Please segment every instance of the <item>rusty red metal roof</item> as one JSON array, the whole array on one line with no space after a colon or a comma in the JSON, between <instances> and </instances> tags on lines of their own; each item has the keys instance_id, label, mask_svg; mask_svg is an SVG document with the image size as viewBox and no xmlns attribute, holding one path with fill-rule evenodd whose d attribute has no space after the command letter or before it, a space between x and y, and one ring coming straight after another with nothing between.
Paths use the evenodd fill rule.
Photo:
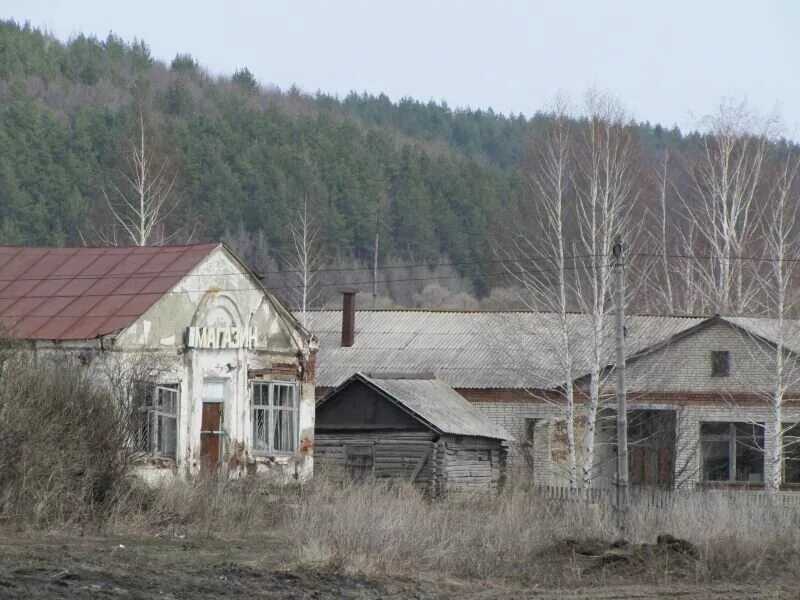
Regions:
<instances>
[{"instance_id":1,"label":"rusty red metal roof","mask_svg":"<svg viewBox=\"0 0 800 600\"><path fill-rule=\"evenodd\" d=\"M177 246L125 247L93 247L61 248L0 246L0 320L14 337L24 339L69 340L88 339L118 331L130 325L184 277L219 245L219 243Z\"/></svg>"}]
</instances>

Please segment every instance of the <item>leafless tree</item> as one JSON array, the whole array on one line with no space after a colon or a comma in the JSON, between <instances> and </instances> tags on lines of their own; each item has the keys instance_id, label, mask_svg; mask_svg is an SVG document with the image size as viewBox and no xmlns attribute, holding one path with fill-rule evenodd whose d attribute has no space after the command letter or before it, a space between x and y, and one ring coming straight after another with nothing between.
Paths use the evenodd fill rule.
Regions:
<instances>
[{"instance_id":1,"label":"leafless tree","mask_svg":"<svg viewBox=\"0 0 800 600\"><path fill-rule=\"evenodd\" d=\"M570 130L570 117L566 104L562 99L555 104L553 125L541 139L535 142L527 177L527 183L535 203L537 224L541 234L534 238L527 235L513 235L511 247L503 252L508 260L504 263L511 277L524 292L520 297L528 310L546 310L557 323L558 337L545 341L552 350L551 355L565 383L559 394L563 407L566 427L568 475L570 487L576 488L578 484L577 447L575 436L575 398L573 381L576 377L573 338L568 317L569 301L573 291L571 272L575 265L568 259L568 224L571 220L570 197L573 193L573 134Z\"/></svg>"},{"instance_id":2,"label":"leafless tree","mask_svg":"<svg viewBox=\"0 0 800 600\"><path fill-rule=\"evenodd\" d=\"M763 313L770 318L769 325L773 344L766 347L771 349L769 359L764 361L770 371L768 375L769 386L766 392L771 413L765 434L768 451L765 481L768 489L778 491L782 478L784 425L783 420L783 407L787 393L800 383L800 364L796 355L786 350L787 341L800 335L800 328L797 321L790 317L797 301L797 267L800 262L800 213L800 196L798 192L800 164L800 158L795 151L790 150L777 170L772 182L768 198L763 207L761 220L762 240L764 250L766 269L759 273L758 286L762 293Z\"/></svg>"},{"instance_id":3,"label":"leafless tree","mask_svg":"<svg viewBox=\"0 0 800 600\"><path fill-rule=\"evenodd\" d=\"M289 278L290 282L289 288L293 297L293 303L300 314L301 325L305 328L307 324L307 310L318 301L320 296L320 291L317 285L317 273L320 266L321 258L318 246L319 229L312 214L310 214L308 197L305 197L301 208L297 210L296 221L290 225L294 253L287 260Z\"/></svg>"},{"instance_id":4,"label":"leafless tree","mask_svg":"<svg viewBox=\"0 0 800 600\"><path fill-rule=\"evenodd\" d=\"M709 255L709 260L695 262L694 268L705 297L704 304L721 313L741 312L751 305L755 291L754 280L743 273L743 262L739 260L752 245L756 224L759 194L762 190L765 160L775 126L775 120L771 118L759 118L743 103L736 104L728 102L722 104L717 113L704 120L707 131L703 138L702 154L698 162L690 164L688 171L691 183L689 194L681 194L684 214L699 244L692 249L697 254Z\"/></svg>"},{"instance_id":5,"label":"leafless tree","mask_svg":"<svg viewBox=\"0 0 800 600\"><path fill-rule=\"evenodd\" d=\"M662 168L659 174L660 226L660 249L662 250L661 265L663 271L662 275L664 283L664 290L666 306L670 314L674 311L674 300L672 290L672 275L667 251L665 250L669 247L668 236L668 223L669 219L668 212L669 164L670 152L667 148L664 153Z\"/></svg>"},{"instance_id":6,"label":"leafless tree","mask_svg":"<svg viewBox=\"0 0 800 600\"><path fill-rule=\"evenodd\" d=\"M624 236L628 245L632 245L631 211L636 197L635 156L631 128L623 111L612 97L591 91L587 97L586 115L587 119L578 160L577 185L576 253L590 257L584 264L576 280L577 286L576 295L580 308L591 319L592 331L588 342L591 348L590 371L583 455L583 487L591 487L594 467L594 450L598 411L601 401L601 387L606 358L606 317L610 308L609 297L613 273L608 255L616 236Z\"/></svg>"},{"instance_id":7,"label":"leafless tree","mask_svg":"<svg viewBox=\"0 0 800 600\"><path fill-rule=\"evenodd\" d=\"M130 243L139 246L167 244L180 234L180 229L170 234L165 233L166 222L179 205L180 199L173 192L178 172L172 166L170 157L159 160L155 146L148 137L144 114L141 108L138 114L138 129L136 137L130 141L124 169L118 169L114 177L108 177L102 191L113 221L109 230L96 229L96 233L103 244L115 246Z\"/></svg>"},{"instance_id":8,"label":"leafless tree","mask_svg":"<svg viewBox=\"0 0 800 600\"><path fill-rule=\"evenodd\" d=\"M128 461L138 458L142 452L138 438L141 433L142 421L148 400L152 399L153 389L170 370L163 356L156 353L141 352L132 354L108 353L99 368L100 381L105 384L107 391L116 407L119 426L126 434L126 450Z\"/></svg>"},{"instance_id":9,"label":"leafless tree","mask_svg":"<svg viewBox=\"0 0 800 600\"><path fill-rule=\"evenodd\" d=\"M587 97L585 124L574 127L563 102L557 104L552 129L535 144L527 171L532 207L531 215L536 221L537 236L515 235L505 252L508 274L524 292L528 309L546 311L557 323L558 336L541 340L561 373L564 384L560 391L563 397L568 443L568 467L571 486L591 487L595 466L595 443L598 411L601 403L601 389L608 357L606 317L609 311L612 272L608 256L615 236L628 234L635 195L636 170L630 125L614 100L593 91ZM586 423L583 440L575 440L576 398L575 377L589 371L588 384L581 384L580 397L587 399L580 416ZM568 313L576 308L585 314L583 321L572 318Z\"/></svg>"}]
</instances>

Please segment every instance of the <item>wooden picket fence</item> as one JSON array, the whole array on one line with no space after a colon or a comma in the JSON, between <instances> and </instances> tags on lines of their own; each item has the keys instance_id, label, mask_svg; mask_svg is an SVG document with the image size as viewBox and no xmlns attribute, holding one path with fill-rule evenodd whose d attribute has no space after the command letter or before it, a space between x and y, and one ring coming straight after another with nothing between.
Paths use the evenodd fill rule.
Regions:
<instances>
[{"instance_id":1,"label":"wooden picket fence","mask_svg":"<svg viewBox=\"0 0 800 600\"><path fill-rule=\"evenodd\" d=\"M655 509L665 509L688 502L711 501L746 507L755 507L780 506L790 508L800 508L800 491L779 491L776 495L764 490L718 489L709 489L699 488L683 490L671 490L658 488L632 487L629 491L629 505ZM559 486L536 486L534 492L549 500L558 502L595 504L616 506L616 488L603 488L575 489Z\"/></svg>"}]
</instances>

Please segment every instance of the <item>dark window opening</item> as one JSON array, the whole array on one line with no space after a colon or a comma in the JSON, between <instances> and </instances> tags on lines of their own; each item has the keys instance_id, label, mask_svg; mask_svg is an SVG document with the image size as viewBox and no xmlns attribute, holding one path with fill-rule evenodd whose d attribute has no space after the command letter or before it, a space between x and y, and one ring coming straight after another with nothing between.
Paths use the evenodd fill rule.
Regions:
<instances>
[{"instance_id":1,"label":"dark window opening","mask_svg":"<svg viewBox=\"0 0 800 600\"><path fill-rule=\"evenodd\" d=\"M711 377L726 377L730 375L730 351L712 351L711 355L712 369Z\"/></svg>"},{"instance_id":2,"label":"dark window opening","mask_svg":"<svg viewBox=\"0 0 800 600\"><path fill-rule=\"evenodd\" d=\"M676 448L676 413L672 410L635 409L628 412L629 480L632 485L649 486L672 487L675 478L674 463Z\"/></svg>"},{"instance_id":3,"label":"dark window opening","mask_svg":"<svg viewBox=\"0 0 800 600\"><path fill-rule=\"evenodd\" d=\"M764 481L764 424L723 422L701 423L702 480L709 482L731 482L760 483Z\"/></svg>"},{"instance_id":4,"label":"dark window opening","mask_svg":"<svg viewBox=\"0 0 800 600\"><path fill-rule=\"evenodd\" d=\"M535 429L540 419L532 418L525 418L524 423L524 428L521 446L523 456L530 473L533 475L535 467L534 452Z\"/></svg>"},{"instance_id":5,"label":"dark window opening","mask_svg":"<svg viewBox=\"0 0 800 600\"><path fill-rule=\"evenodd\" d=\"M783 423L783 454L784 482L791 484L800 484L800 424L796 423L791 424Z\"/></svg>"},{"instance_id":6,"label":"dark window opening","mask_svg":"<svg viewBox=\"0 0 800 600\"><path fill-rule=\"evenodd\" d=\"M527 446L534 446L534 441L535 431L536 425L539 419L531 418L525 418L524 423L524 428L523 443Z\"/></svg>"}]
</instances>

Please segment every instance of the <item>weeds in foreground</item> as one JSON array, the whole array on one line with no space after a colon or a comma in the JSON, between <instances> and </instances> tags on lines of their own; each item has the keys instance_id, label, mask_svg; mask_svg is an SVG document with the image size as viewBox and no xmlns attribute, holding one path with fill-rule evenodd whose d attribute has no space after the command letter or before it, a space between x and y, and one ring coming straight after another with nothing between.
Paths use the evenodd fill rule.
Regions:
<instances>
[{"instance_id":1,"label":"weeds in foreground","mask_svg":"<svg viewBox=\"0 0 800 600\"><path fill-rule=\"evenodd\" d=\"M109 531L127 533L146 531L159 535L243 537L265 535L282 537L297 562L320 568L380 575L410 575L423 572L462 578L491 578L561 585L603 580L616 576L633 576L656 584L679 579L693 582L740 581L800 567L800 511L792 507L754 505L745 494L738 497L699 493L672 507L659 509L634 504L629 512L627 544L614 543L616 515L606 506L553 501L526 490L510 490L498 496L477 496L430 501L409 486L374 483L342 485L320 478L301 486L280 487L264 479L230 480L222 477L184 481L175 479L155 489L142 489L138 503L129 503L108 523ZM657 536L667 533L686 542L685 548L654 544Z\"/></svg>"}]
</instances>

